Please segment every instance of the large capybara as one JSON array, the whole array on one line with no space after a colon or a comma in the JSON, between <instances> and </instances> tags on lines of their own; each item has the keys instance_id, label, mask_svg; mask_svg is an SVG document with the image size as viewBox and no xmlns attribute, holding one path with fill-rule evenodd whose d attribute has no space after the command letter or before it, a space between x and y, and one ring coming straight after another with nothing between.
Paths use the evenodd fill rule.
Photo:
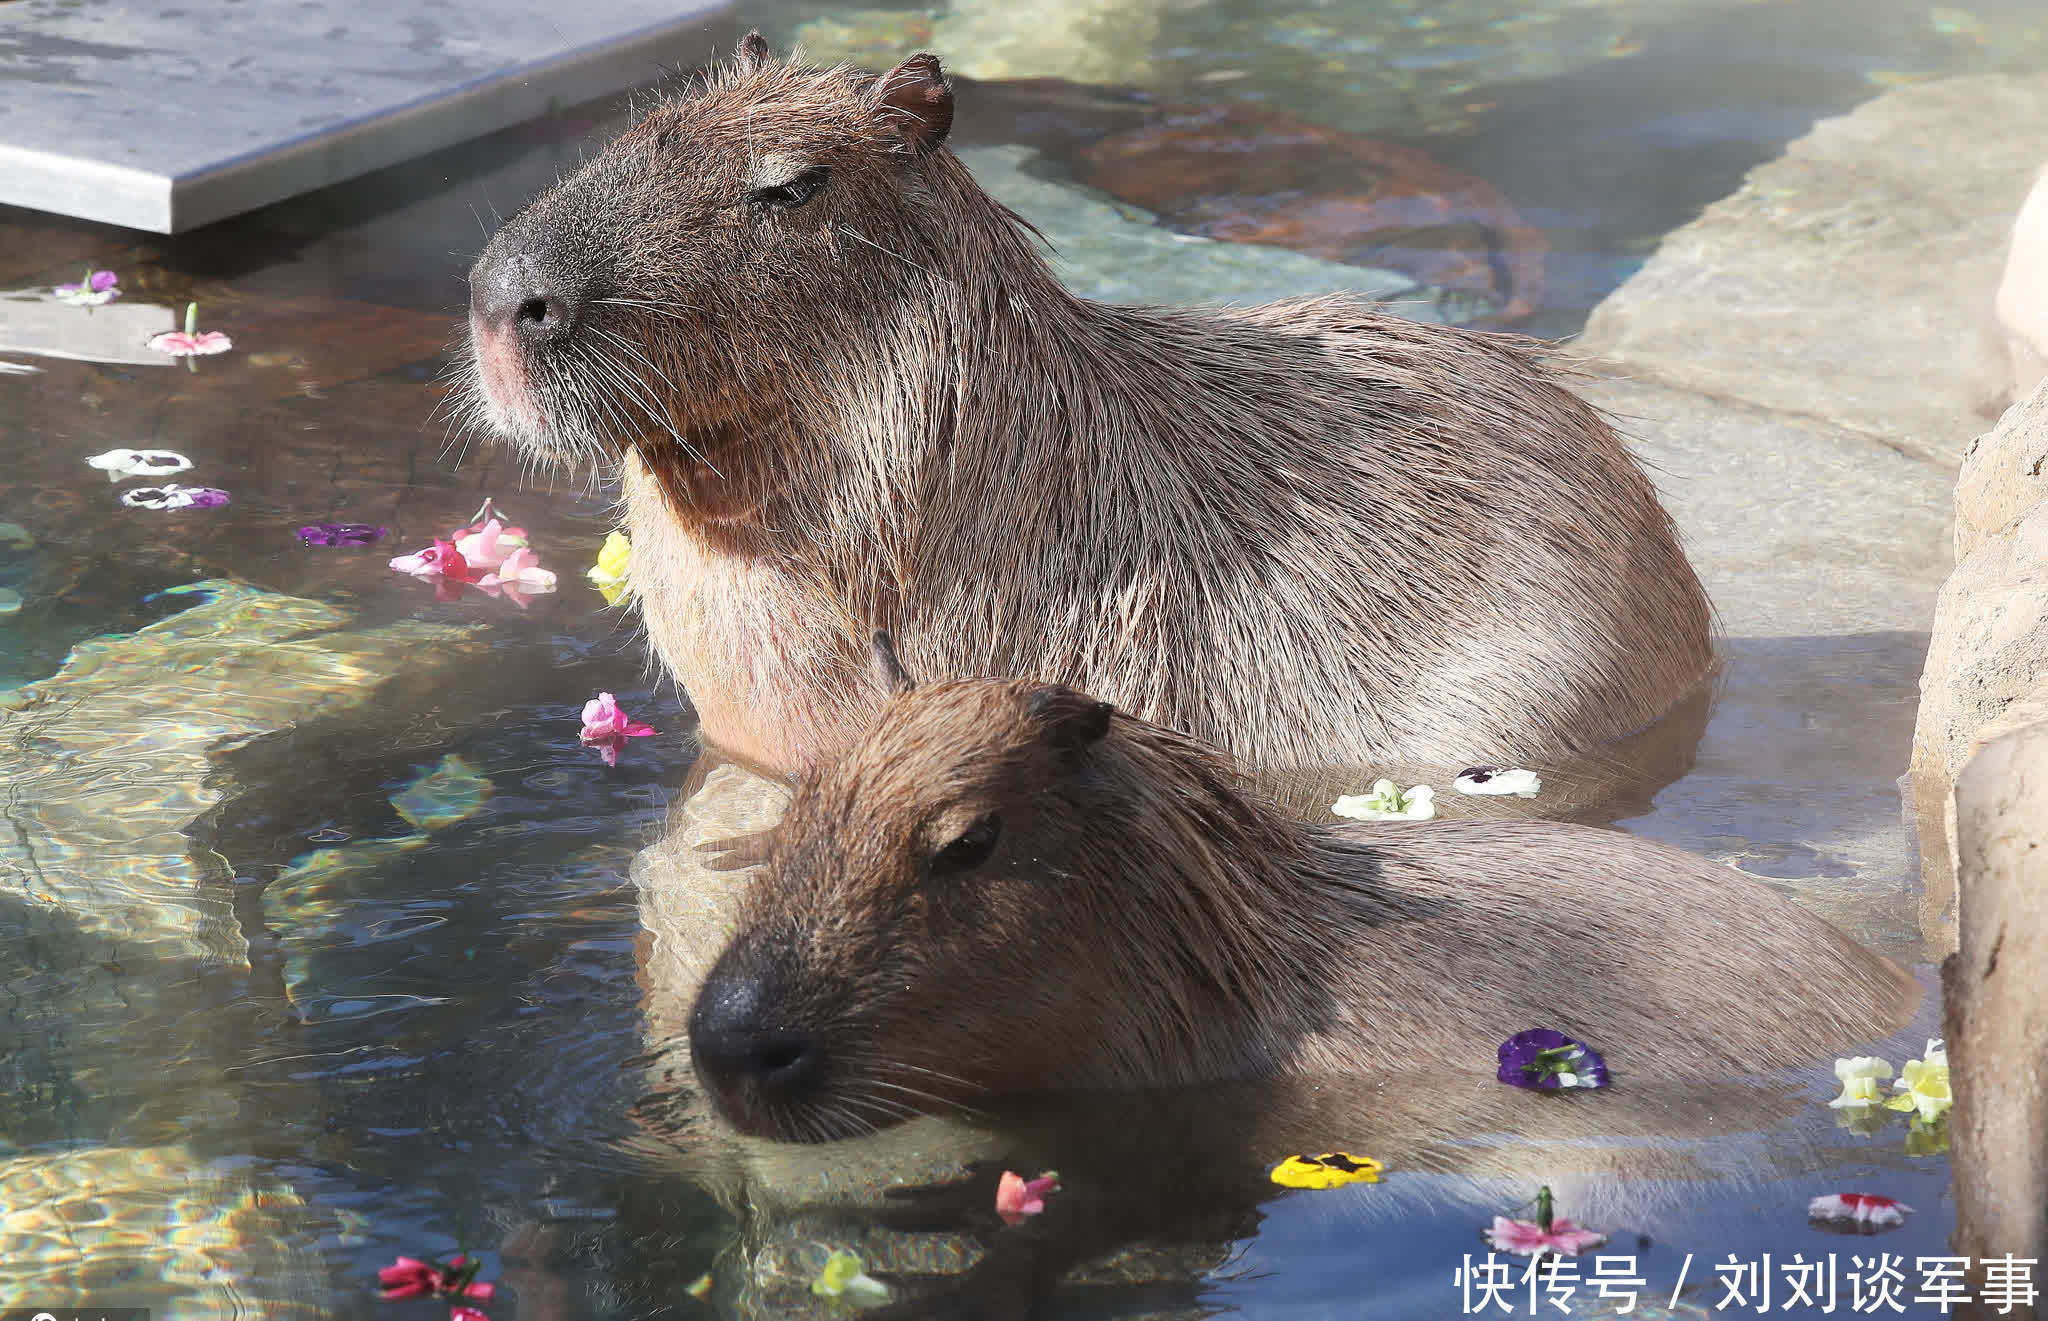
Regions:
<instances>
[{"instance_id":1,"label":"large capybara","mask_svg":"<svg viewBox=\"0 0 2048 1321\"><path fill-rule=\"evenodd\" d=\"M920 54L883 76L779 62L755 33L699 90L666 101L496 234L472 273L473 412L542 458L574 464L622 460L634 582L654 648L696 704L705 740L750 765L788 775L825 761L865 730L879 704L862 678L871 628L896 632L906 659L924 675L1029 674L1066 681L1232 752L1254 767L1502 764L1595 745L1653 722L1711 668L1709 606L1647 479L1603 418L1563 386L1542 344L1404 320L1348 296L1209 310L1096 305L1063 290L1020 219L984 192L944 145L955 104L935 59Z\"/></svg>"},{"instance_id":2,"label":"large capybara","mask_svg":"<svg viewBox=\"0 0 2048 1321\"><path fill-rule=\"evenodd\" d=\"M1435 1061L1451 1072L1491 1069L1499 1042L1529 1027L1556 1028L1604 1050L1619 1077L1715 1079L1797 1066L1898 1027L1920 998L1907 973L1761 885L1658 843L1591 827L1514 819L1315 827L1288 820L1242 791L1238 770L1215 750L1066 687L1022 680L965 680L912 688L880 637L875 650L897 693L868 736L799 785L738 908L738 931L703 981L688 1026L697 1076L736 1126L783 1138L823 1138L874 1125L879 1117L986 1093L1182 1084L1283 1074L1375 1075Z\"/></svg>"}]
</instances>

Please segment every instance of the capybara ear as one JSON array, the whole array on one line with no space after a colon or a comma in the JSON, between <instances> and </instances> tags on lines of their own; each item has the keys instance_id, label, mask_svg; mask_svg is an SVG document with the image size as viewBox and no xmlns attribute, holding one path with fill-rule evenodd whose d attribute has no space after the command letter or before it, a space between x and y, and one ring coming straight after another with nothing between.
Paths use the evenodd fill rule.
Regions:
<instances>
[{"instance_id":1,"label":"capybara ear","mask_svg":"<svg viewBox=\"0 0 2048 1321\"><path fill-rule=\"evenodd\" d=\"M914 154L927 154L943 144L951 128L954 109L953 95L935 56L925 53L910 57L878 80L875 92L878 114L893 127Z\"/></svg>"},{"instance_id":2,"label":"capybara ear","mask_svg":"<svg viewBox=\"0 0 2048 1321\"><path fill-rule=\"evenodd\" d=\"M1115 709L1112 703L1096 700L1062 685L1047 685L1034 691L1026 700L1026 713L1041 725L1043 741L1060 748L1081 748L1099 740L1107 733Z\"/></svg>"},{"instance_id":3,"label":"capybara ear","mask_svg":"<svg viewBox=\"0 0 2048 1321\"><path fill-rule=\"evenodd\" d=\"M905 670L894 648L893 640L888 632L877 629L872 638L873 667L878 683L890 696L899 696L911 692L915 685Z\"/></svg>"},{"instance_id":4,"label":"capybara ear","mask_svg":"<svg viewBox=\"0 0 2048 1321\"><path fill-rule=\"evenodd\" d=\"M758 30L752 30L742 39L735 51L735 60L741 75L751 75L759 72L769 64L773 58L769 45Z\"/></svg>"}]
</instances>

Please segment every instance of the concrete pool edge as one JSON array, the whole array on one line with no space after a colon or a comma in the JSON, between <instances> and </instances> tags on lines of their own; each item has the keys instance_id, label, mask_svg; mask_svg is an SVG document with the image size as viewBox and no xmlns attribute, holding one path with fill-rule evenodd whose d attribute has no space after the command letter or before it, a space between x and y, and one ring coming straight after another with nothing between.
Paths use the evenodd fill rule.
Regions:
<instances>
[{"instance_id":1,"label":"concrete pool edge","mask_svg":"<svg viewBox=\"0 0 2048 1321\"><path fill-rule=\"evenodd\" d=\"M561 108L649 82L648 74L685 54L677 46L706 19L727 7L722 0L684 0L675 15L531 62L516 64L248 152L228 156L199 169L173 173L15 143L0 143L0 203L159 233L182 232L494 132Z\"/></svg>"}]
</instances>

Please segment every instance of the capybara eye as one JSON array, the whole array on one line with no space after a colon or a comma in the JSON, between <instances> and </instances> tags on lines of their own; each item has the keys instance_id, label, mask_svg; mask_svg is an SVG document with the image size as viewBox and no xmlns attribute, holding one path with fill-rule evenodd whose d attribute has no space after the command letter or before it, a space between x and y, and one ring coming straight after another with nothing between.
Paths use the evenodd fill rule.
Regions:
<instances>
[{"instance_id":1,"label":"capybara eye","mask_svg":"<svg viewBox=\"0 0 2048 1321\"><path fill-rule=\"evenodd\" d=\"M822 187L829 175L829 168L821 165L810 168L785 183L752 189L747 196L748 204L782 210L796 209L811 200Z\"/></svg>"},{"instance_id":2,"label":"capybara eye","mask_svg":"<svg viewBox=\"0 0 2048 1321\"><path fill-rule=\"evenodd\" d=\"M964 872L988 860L994 850L1000 835L1000 817L991 811L981 816L964 832L939 850L930 861L930 873L936 876Z\"/></svg>"}]
</instances>

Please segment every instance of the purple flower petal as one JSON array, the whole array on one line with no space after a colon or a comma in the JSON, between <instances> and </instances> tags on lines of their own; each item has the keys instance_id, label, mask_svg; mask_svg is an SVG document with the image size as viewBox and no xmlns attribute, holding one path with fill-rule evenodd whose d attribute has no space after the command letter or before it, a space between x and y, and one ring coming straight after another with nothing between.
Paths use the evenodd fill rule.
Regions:
<instances>
[{"instance_id":1,"label":"purple flower petal","mask_svg":"<svg viewBox=\"0 0 2048 1321\"><path fill-rule=\"evenodd\" d=\"M1509 1085L1531 1089L1554 1090L1566 1087L1598 1088L1607 1086L1609 1081L1604 1059L1584 1044L1553 1029L1533 1029L1516 1034L1500 1045L1498 1079Z\"/></svg>"},{"instance_id":2,"label":"purple flower petal","mask_svg":"<svg viewBox=\"0 0 2048 1321\"><path fill-rule=\"evenodd\" d=\"M118 284L118 276L113 271L102 270L92 272L89 278L91 292L103 292Z\"/></svg>"},{"instance_id":3,"label":"purple flower petal","mask_svg":"<svg viewBox=\"0 0 2048 1321\"><path fill-rule=\"evenodd\" d=\"M297 535L302 542L308 545L331 546L335 545L358 546L370 545L382 539L388 532L384 527L357 523L319 523L300 528Z\"/></svg>"},{"instance_id":4,"label":"purple flower petal","mask_svg":"<svg viewBox=\"0 0 2048 1321\"><path fill-rule=\"evenodd\" d=\"M208 508L223 506L230 502L230 496L227 491L216 488L183 488L183 492L187 499L186 503L192 507Z\"/></svg>"}]
</instances>

